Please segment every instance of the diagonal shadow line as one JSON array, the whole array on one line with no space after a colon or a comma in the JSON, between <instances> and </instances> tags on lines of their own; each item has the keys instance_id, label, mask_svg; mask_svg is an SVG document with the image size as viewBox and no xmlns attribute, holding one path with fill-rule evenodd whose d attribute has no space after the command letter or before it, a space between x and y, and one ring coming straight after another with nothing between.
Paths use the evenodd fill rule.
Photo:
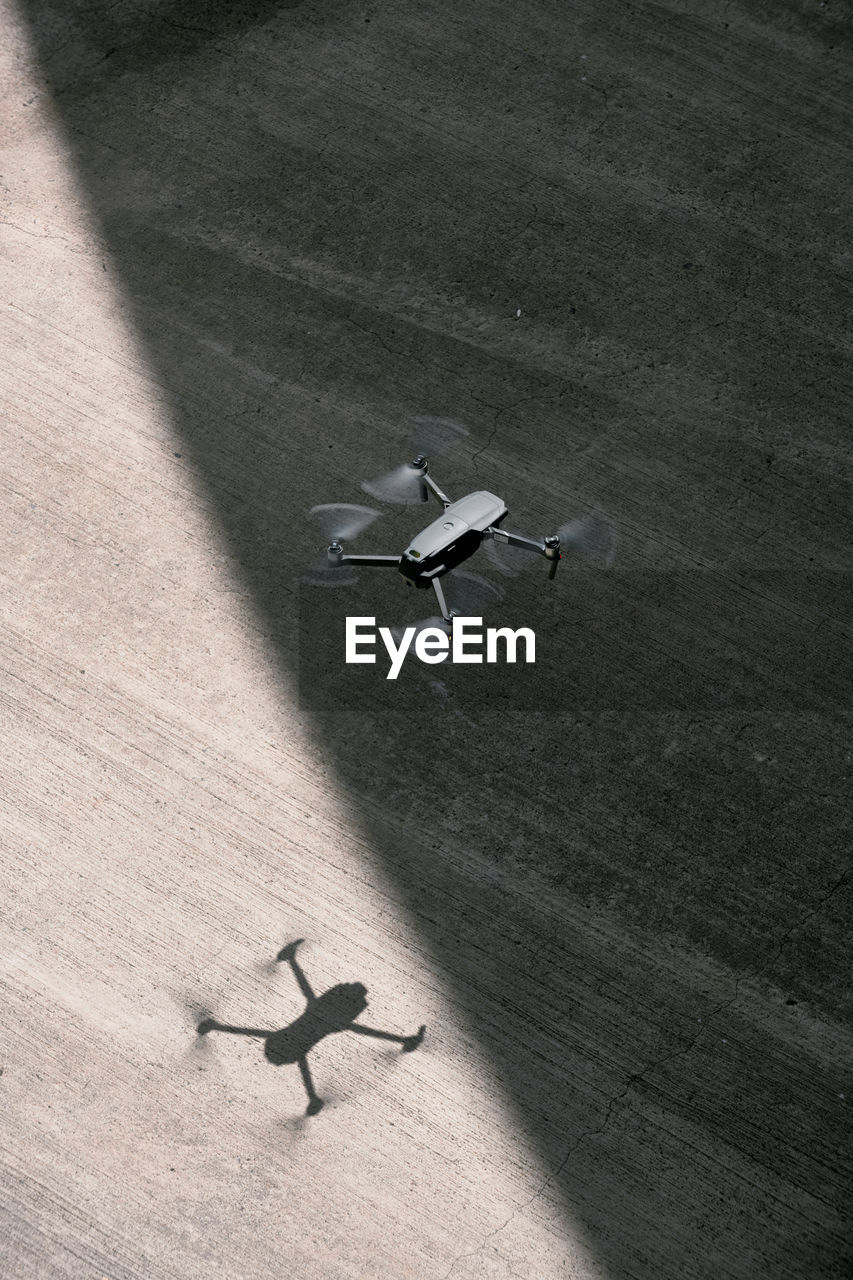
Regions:
<instances>
[{"instance_id":1,"label":"diagonal shadow line","mask_svg":"<svg viewBox=\"0 0 853 1280\"><path fill-rule=\"evenodd\" d=\"M555 460L544 504L554 509L569 486L552 408L567 392L567 380L455 337L450 305L446 331L418 331L387 306L388 285L413 273L443 291L443 255L467 254L498 296L516 288L508 253L513 219L479 205L479 186L490 189L487 158L457 172L459 149L412 137L399 155L404 177L390 191L372 189L369 164L351 162L330 136L364 128L365 120L343 121L328 78L320 90L309 74L321 30L333 33L328 56L353 52L352 14L344 4L210 3L187 25L179 5L23 6L74 162L134 312L136 325L233 555L288 677L301 676L303 700L356 817L494 1067L494 1075L541 1155L573 1229L580 1223L610 1275L768 1275L793 1258L812 1276L833 1274L840 1250L834 1121L826 1100L800 1120L766 1112L781 1066L792 1095L830 1074L822 1058L741 1013L729 1035L749 1057L765 1055L745 1088L740 1058L700 1050L695 1019L724 1006L703 962L667 948L674 937L751 977L773 956L778 980L798 980L818 1003L830 999L823 971L808 967L809 938L795 948L799 905L766 889L797 832L782 801L789 779L776 784L740 782L710 752L698 771L687 757L660 771L661 707L689 738L690 726L709 723L724 744L736 739L745 722L762 727L792 690L803 717L816 716L826 736L810 738L830 774L840 673L830 634L817 643L776 601L797 598L789 569L764 579L751 607L752 659L738 659L736 690L730 654L699 657L708 599L732 599L730 576L708 574L698 598L690 575L573 580L585 593L583 613L571 613L572 665L553 654L508 686L500 671L443 672L438 686L418 673L391 687L359 671L342 678L331 640L346 605L302 596L298 625L293 622L294 581L308 546L293 548L294 513L327 499L353 500L348 459L360 450L366 472L384 470L398 406L453 414L475 403L523 405L533 426L515 440L507 424L509 460L495 461L496 479L511 485L531 449ZM278 256L293 251L360 274L383 304L356 327L345 288L322 290L276 272ZM737 908L736 872L743 849L751 849L768 928L749 932L752 897ZM816 901L833 880L833 811L818 816L824 848L813 860ZM665 264L673 247L663 233L627 271L626 292L647 287L648 259ZM553 633L559 597L520 590L531 626ZM677 846L691 848L700 901L672 874ZM662 648L656 608L674 599L669 624L684 633L682 650ZM791 1145L807 1141L829 1171L806 1165L786 1182ZM567 250L550 241L547 271L531 266L534 286L556 268L573 275ZM729 1202L747 1175L755 1181L745 1216L734 1221ZM394 121L375 114L377 156L395 143ZM720 1187L691 1165L696 1140L706 1161L721 1163ZM236 249L260 227L262 250L249 262ZM398 606L384 583L370 588L378 609ZM660 1198L669 1186L670 1230L657 1231ZM681 1199L665 1166L678 1164L691 1194ZM465 484L467 466L459 455L447 461L455 484ZM792 940L790 964L779 967L781 938ZM654 1064L667 1071L654 1089L644 1077ZM673 679L672 657L695 656ZM584 217L593 225L603 213L592 199ZM406 167L417 177L415 200L406 189ZM493 224L496 240L483 251L482 232ZM646 926L648 944L636 945L636 925Z\"/></svg>"}]
</instances>

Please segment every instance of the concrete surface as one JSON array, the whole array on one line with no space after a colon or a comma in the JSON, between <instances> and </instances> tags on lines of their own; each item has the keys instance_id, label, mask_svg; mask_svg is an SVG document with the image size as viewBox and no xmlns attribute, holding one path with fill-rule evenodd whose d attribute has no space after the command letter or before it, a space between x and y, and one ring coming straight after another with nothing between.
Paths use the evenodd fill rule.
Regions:
<instances>
[{"instance_id":1,"label":"concrete surface","mask_svg":"<svg viewBox=\"0 0 853 1280\"><path fill-rule=\"evenodd\" d=\"M2 5L3 737L2 1275L18 1277L552 1277L814 1279L849 1275L850 670L849 7L836 2L481 3L40 3ZM541 534L588 510L606 514L619 539L610 570L566 562L552 584L536 564L486 621L534 627L540 644L535 668L405 668L398 681L342 666L344 613L374 614L389 625L428 613L396 577L364 574L353 592L310 592L298 579L320 548L304 513L318 501L361 501L360 480L396 465L416 413L462 418L472 433L434 467L451 494L485 486L507 499L514 528ZM370 1024L401 1036L428 1027L418 1051L345 1033L324 1038L309 1055L324 1110L310 1118L297 1067L270 1065L259 1039L194 1034L199 1018L274 1030L298 1017L303 1001L277 950L293 938L314 988L364 982ZM420 513L396 509L362 536L360 550L401 549Z\"/></svg>"}]
</instances>

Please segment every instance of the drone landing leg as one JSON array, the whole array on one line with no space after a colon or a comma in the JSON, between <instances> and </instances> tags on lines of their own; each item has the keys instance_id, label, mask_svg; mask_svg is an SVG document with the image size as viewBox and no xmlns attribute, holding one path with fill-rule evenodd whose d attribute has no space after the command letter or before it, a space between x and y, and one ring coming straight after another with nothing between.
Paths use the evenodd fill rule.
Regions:
<instances>
[{"instance_id":1,"label":"drone landing leg","mask_svg":"<svg viewBox=\"0 0 853 1280\"><path fill-rule=\"evenodd\" d=\"M452 617L448 608L444 593L439 581L437 578L433 578L431 582L436 595L439 607L445 622L452 623Z\"/></svg>"}]
</instances>

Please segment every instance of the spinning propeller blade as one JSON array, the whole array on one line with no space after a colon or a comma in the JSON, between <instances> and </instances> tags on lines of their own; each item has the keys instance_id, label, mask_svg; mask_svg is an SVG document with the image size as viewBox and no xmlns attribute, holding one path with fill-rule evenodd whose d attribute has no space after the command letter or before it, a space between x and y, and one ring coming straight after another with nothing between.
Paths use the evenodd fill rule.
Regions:
<instances>
[{"instance_id":1,"label":"spinning propeller blade","mask_svg":"<svg viewBox=\"0 0 853 1280\"><path fill-rule=\"evenodd\" d=\"M322 504L312 508L309 513L330 543L352 539L382 514L374 509L354 504ZM333 564L327 555L316 562L300 579L302 583L312 586L333 587L351 585L358 580L353 566Z\"/></svg>"},{"instance_id":2,"label":"spinning propeller blade","mask_svg":"<svg viewBox=\"0 0 853 1280\"><path fill-rule=\"evenodd\" d=\"M592 560L607 566L612 563L615 547L615 539L611 525L600 516L588 515L564 524L558 531L561 555L565 557L567 553L581 556L585 559Z\"/></svg>"},{"instance_id":3,"label":"spinning propeller blade","mask_svg":"<svg viewBox=\"0 0 853 1280\"><path fill-rule=\"evenodd\" d=\"M407 462L390 472L372 481L362 482L362 489L376 499L387 502L408 505L420 504L423 500L420 472L415 469Z\"/></svg>"},{"instance_id":4,"label":"spinning propeller blade","mask_svg":"<svg viewBox=\"0 0 853 1280\"><path fill-rule=\"evenodd\" d=\"M320 527L322 532L330 542L352 539L382 514L374 509L354 504L321 504L310 509L309 514Z\"/></svg>"},{"instance_id":5,"label":"spinning propeller blade","mask_svg":"<svg viewBox=\"0 0 853 1280\"><path fill-rule=\"evenodd\" d=\"M327 559L323 558L315 563L311 568L304 573L300 579L302 583L309 586L328 587L350 586L354 584L359 580L353 566L345 565L336 566L329 564Z\"/></svg>"},{"instance_id":6,"label":"spinning propeller blade","mask_svg":"<svg viewBox=\"0 0 853 1280\"><path fill-rule=\"evenodd\" d=\"M416 454L428 457L445 452L459 440L469 434L468 429L458 421L441 417L420 416L413 419L413 429L410 441L410 446Z\"/></svg>"},{"instance_id":7,"label":"spinning propeller blade","mask_svg":"<svg viewBox=\"0 0 853 1280\"><path fill-rule=\"evenodd\" d=\"M427 417L415 417L413 421L413 429L405 447L411 459L417 456L426 458L444 452L469 433L464 425L450 418ZM392 471L361 485L365 492L382 501L407 505L419 504L425 501L426 491L420 477L421 473L407 462Z\"/></svg>"},{"instance_id":8,"label":"spinning propeller blade","mask_svg":"<svg viewBox=\"0 0 853 1280\"><path fill-rule=\"evenodd\" d=\"M560 552L563 559L578 557L607 566L612 563L615 546L615 538L610 524L600 516L588 515L569 522L560 527L557 533L560 539ZM514 577L524 569L536 563L537 556L522 548L492 539L484 539L482 545L487 557L497 571L508 577Z\"/></svg>"}]
</instances>

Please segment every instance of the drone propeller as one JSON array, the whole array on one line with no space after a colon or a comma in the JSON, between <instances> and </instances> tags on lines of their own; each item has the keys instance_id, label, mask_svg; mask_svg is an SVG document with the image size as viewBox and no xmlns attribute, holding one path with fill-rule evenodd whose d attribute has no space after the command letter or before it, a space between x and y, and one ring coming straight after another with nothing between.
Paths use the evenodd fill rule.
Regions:
<instances>
[{"instance_id":1,"label":"drone propeller","mask_svg":"<svg viewBox=\"0 0 853 1280\"><path fill-rule=\"evenodd\" d=\"M414 426L410 439L410 446L416 454L428 457L446 452L459 440L469 434L468 429L461 423L453 419L441 417L420 416L413 419Z\"/></svg>"},{"instance_id":2,"label":"drone propeller","mask_svg":"<svg viewBox=\"0 0 853 1280\"><path fill-rule=\"evenodd\" d=\"M424 500L423 493L422 470L409 463L405 463L391 471L371 481L362 482L362 489L376 499L386 502L407 505L421 504Z\"/></svg>"},{"instance_id":3,"label":"drone propeller","mask_svg":"<svg viewBox=\"0 0 853 1280\"><path fill-rule=\"evenodd\" d=\"M354 504L322 504L312 508L308 513L318 525L330 544L352 539L382 514L374 509ZM355 570L349 565L336 565L327 554L315 563L300 579L305 585L331 587L351 585L357 581Z\"/></svg>"},{"instance_id":4,"label":"drone propeller","mask_svg":"<svg viewBox=\"0 0 853 1280\"><path fill-rule=\"evenodd\" d=\"M354 504L321 504L310 509L309 514L320 527L322 532L330 542L334 542L352 539L382 514L371 508Z\"/></svg>"},{"instance_id":5,"label":"drone propeller","mask_svg":"<svg viewBox=\"0 0 853 1280\"><path fill-rule=\"evenodd\" d=\"M609 523L600 516L588 515L564 524L558 531L561 554L568 552L599 563L608 566L612 563L615 547L615 536Z\"/></svg>"},{"instance_id":6,"label":"drone propeller","mask_svg":"<svg viewBox=\"0 0 853 1280\"><path fill-rule=\"evenodd\" d=\"M304 585L320 587L332 587L349 586L355 584L358 580L355 570L349 565L336 566L329 563L328 559L324 557L309 568L302 576L300 580Z\"/></svg>"},{"instance_id":7,"label":"drone propeller","mask_svg":"<svg viewBox=\"0 0 853 1280\"><path fill-rule=\"evenodd\" d=\"M590 515L573 520L561 526L557 533L560 540L561 557L576 556L608 566L612 563L615 541L611 526L602 517ZM534 562L534 556L523 548L500 542L493 539L484 539L482 545L488 558L496 569L505 576L513 577Z\"/></svg>"},{"instance_id":8,"label":"drone propeller","mask_svg":"<svg viewBox=\"0 0 853 1280\"><path fill-rule=\"evenodd\" d=\"M425 460L431 456L445 452L460 439L469 434L466 427L453 419L433 417L416 417L413 421L413 429L406 446L410 457ZM361 487L373 497L386 502L408 505L420 504L428 498L422 481L423 467L407 462L374 480L364 482Z\"/></svg>"}]
</instances>

